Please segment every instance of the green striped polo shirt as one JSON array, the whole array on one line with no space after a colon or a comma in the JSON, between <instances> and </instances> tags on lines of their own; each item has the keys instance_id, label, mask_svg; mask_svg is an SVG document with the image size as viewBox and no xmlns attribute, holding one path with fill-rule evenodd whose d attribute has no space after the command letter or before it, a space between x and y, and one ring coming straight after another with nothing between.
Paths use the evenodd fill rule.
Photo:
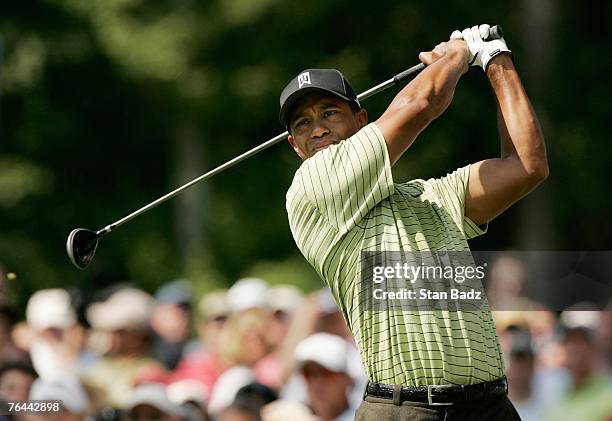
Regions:
<instances>
[{"instance_id":1,"label":"green striped polo shirt","mask_svg":"<svg viewBox=\"0 0 612 421\"><path fill-rule=\"evenodd\" d=\"M375 382L419 386L431 384L470 384L497 379L503 376L502 356L490 311L397 310L389 311L375 311L363 309L360 282L360 256L362 251L415 251L432 250L469 251L468 239L484 233L478 226L464 215L464 200L469 173L469 165L441 178L394 183L385 140L377 126L372 122L350 138L324 149L302 163L287 193L286 202L290 228L298 248L330 288L354 336L370 380Z\"/></svg>"}]
</instances>

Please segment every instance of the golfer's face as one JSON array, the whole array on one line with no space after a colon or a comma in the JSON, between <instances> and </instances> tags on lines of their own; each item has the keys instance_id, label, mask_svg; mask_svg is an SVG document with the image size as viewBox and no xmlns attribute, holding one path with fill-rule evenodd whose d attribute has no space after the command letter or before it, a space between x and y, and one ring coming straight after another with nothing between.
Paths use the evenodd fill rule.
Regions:
<instances>
[{"instance_id":1,"label":"golfer's face","mask_svg":"<svg viewBox=\"0 0 612 421\"><path fill-rule=\"evenodd\" d=\"M300 100L290 118L289 122L291 134L288 139L297 154L303 159L307 159L318 152L351 136L367 123L367 114L364 109L354 112L347 101L321 93L312 93Z\"/></svg>"}]
</instances>

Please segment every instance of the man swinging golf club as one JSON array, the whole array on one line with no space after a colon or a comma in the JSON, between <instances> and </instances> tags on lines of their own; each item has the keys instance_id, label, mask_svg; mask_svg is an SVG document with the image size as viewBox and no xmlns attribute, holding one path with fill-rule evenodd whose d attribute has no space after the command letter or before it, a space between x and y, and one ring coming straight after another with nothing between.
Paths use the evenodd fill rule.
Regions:
<instances>
[{"instance_id":1,"label":"man swinging golf club","mask_svg":"<svg viewBox=\"0 0 612 421\"><path fill-rule=\"evenodd\" d=\"M302 72L285 87L280 98L280 120L289 130L288 142L303 161L287 194L287 208L290 227L299 249L329 286L357 342L369 379L363 402L357 413L357 420L473 420L480 419L511 420L520 419L507 397L507 388L499 344L490 311L365 311L361 303L360 252L365 251L412 251L435 250L469 251L467 240L484 233L486 224L531 191L549 175L544 141L538 121L520 81L504 38L485 41L488 24L452 32L450 40L418 56L427 67L398 94L380 118L369 124L366 110L361 107L348 81L336 70L312 69ZM501 158L483 160L456 170L442 178L395 183L390 168L412 144L421 131L450 105L457 83L470 65L482 68L488 77L497 100Z\"/></svg>"}]
</instances>

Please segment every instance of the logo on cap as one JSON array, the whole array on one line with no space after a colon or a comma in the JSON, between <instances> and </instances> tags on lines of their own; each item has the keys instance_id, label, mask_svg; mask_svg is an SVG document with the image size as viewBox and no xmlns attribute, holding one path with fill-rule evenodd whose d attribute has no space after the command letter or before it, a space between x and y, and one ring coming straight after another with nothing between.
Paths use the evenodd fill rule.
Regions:
<instances>
[{"instance_id":1,"label":"logo on cap","mask_svg":"<svg viewBox=\"0 0 612 421\"><path fill-rule=\"evenodd\" d=\"M298 82L299 88L306 84L311 84L310 73L308 72L304 72L298 76Z\"/></svg>"}]
</instances>

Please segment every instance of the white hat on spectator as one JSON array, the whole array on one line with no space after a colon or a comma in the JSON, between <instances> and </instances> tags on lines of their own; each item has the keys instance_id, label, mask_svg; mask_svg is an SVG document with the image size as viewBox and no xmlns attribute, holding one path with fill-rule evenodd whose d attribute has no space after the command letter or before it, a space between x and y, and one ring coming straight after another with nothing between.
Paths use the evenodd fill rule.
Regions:
<instances>
[{"instance_id":1,"label":"white hat on spectator","mask_svg":"<svg viewBox=\"0 0 612 421\"><path fill-rule=\"evenodd\" d=\"M231 312L230 306L228 300L228 290L220 289L218 290L212 291L202 296L199 302L198 307L199 314L201 315L204 320L212 320L218 317L224 316L228 316Z\"/></svg>"},{"instance_id":2,"label":"white hat on spectator","mask_svg":"<svg viewBox=\"0 0 612 421\"><path fill-rule=\"evenodd\" d=\"M62 401L63 408L74 414L83 414L87 412L89 407L89 400L81 384L77 378L73 376L67 376L52 380L38 379L32 384L29 395L29 400L57 400Z\"/></svg>"},{"instance_id":3,"label":"white hat on spectator","mask_svg":"<svg viewBox=\"0 0 612 421\"><path fill-rule=\"evenodd\" d=\"M90 305L87 311L87 319L94 328L102 330L115 330L125 328L134 328L145 329L149 326L149 321L155 302L152 296L139 289L133 288L125 288L115 292L105 301Z\"/></svg>"},{"instance_id":4,"label":"white hat on spectator","mask_svg":"<svg viewBox=\"0 0 612 421\"><path fill-rule=\"evenodd\" d=\"M70 296L66 290L62 289L45 289L35 292L28 301L26 312L26 319L28 324L35 329L40 330L48 328L56 328L63 329L72 326L76 323L76 315L71 303Z\"/></svg>"},{"instance_id":5,"label":"white hat on spectator","mask_svg":"<svg viewBox=\"0 0 612 421\"><path fill-rule=\"evenodd\" d=\"M298 344L294 352L294 356L299 369L309 362L314 362L331 371L336 372L349 374L350 371L348 362L349 358L350 344L344 339L338 336L326 333L315 333L302 341Z\"/></svg>"},{"instance_id":6,"label":"white hat on spectator","mask_svg":"<svg viewBox=\"0 0 612 421\"><path fill-rule=\"evenodd\" d=\"M177 415L182 416L183 412L179 406L174 403L168 398L165 385L154 383L143 383L132 390L125 402L124 406L126 410L131 410L140 405L149 405L169 415Z\"/></svg>"},{"instance_id":7,"label":"white hat on spectator","mask_svg":"<svg viewBox=\"0 0 612 421\"><path fill-rule=\"evenodd\" d=\"M570 328L581 328L596 329L600 322L601 314L596 304L584 301L582 302L576 303L566 308L560 315L560 320L565 327Z\"/></svg>"},{"instance_id":8,"label":"white hat on spectator","mask_svg":"<svg viewBox=\"0 0 612 421\"><path fill-rule=\"evenodd\" d=\"M307 407L301 403L283 400L277 400L264 406L261 410L261 415L262 421L284 421L288 420L295 421L316 421L317 419Z\"/></svg>"},{"instance_id":9,"label":"white hat on spectator","mask_svg":"<svg viewBox=\"0 0 612 421\"><path fill-rule=\"evenodd\" d=\"M259 278L243 278L234 283L228 291L228 300L231 310L235 312L246 310L253 308L267 308L268 300L267 296L269 287L266 281Z\"/></svg>"},{"instance_id":10,"label":"white hat on spectator","mask_svg":"<svg viewBox=\"0 0 612 421\"><path fill-rule=\"evenodd\" d=\"M187 402L196 402L202 405L206 402L209 396L208 387L203 383L197 380L191 379L186 379L182 380L176 381L167 386L166 392L170 401L177 405L181 405Z\"/></svg>"},{"instance_id":11,"label":"white hat on spectator","mask_svg":"<svg viewBox=\"0 0 612 421\"><path fill-rule=\"evenodd\" d=\"M270 288L267 293L268 307L274 311L283 311L287 313L293 313L301 303L303 299L303 293L296 287L292 285L278 285Z\"/></svg>"},{"instance_id":12,"label":"white hat on spectator","mask_svg":"<svg viewBox=\"0 0 612 421\"><path fill-rule=\"evenodd\" d=\"M231 404L240 388L256 381L254 374L251 369L244 366L236 366L225 371L218 379L213 388L207 408L210 414L215 414Z\"/></svg>"}]
</instances>

